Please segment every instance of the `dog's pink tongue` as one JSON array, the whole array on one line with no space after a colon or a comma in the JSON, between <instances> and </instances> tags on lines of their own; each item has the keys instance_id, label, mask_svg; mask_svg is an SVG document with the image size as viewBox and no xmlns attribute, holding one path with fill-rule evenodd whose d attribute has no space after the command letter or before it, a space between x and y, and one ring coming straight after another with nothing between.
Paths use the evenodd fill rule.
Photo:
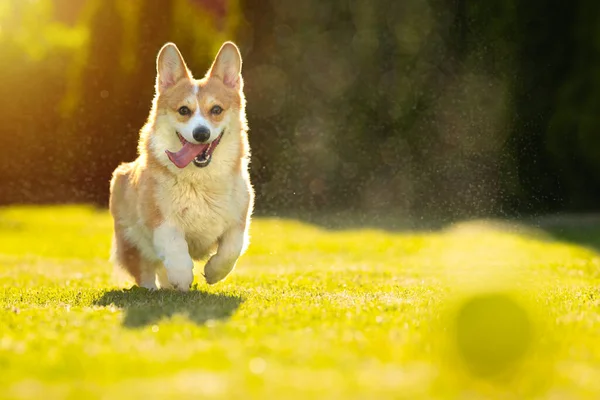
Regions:
<instances>
[{"instance_id":1,"label":"dog's pink tongue","mask_svg":"<svg viewBox=\"0 0 600 400\"><path fill-rule=\"evenodd\" d=\"M166 153L171 162L179 168L184 168L197 156L203 152L210 144L194 144L186 142L180 151L174 153L166 149Z\"/></svg>"}]
</instances>

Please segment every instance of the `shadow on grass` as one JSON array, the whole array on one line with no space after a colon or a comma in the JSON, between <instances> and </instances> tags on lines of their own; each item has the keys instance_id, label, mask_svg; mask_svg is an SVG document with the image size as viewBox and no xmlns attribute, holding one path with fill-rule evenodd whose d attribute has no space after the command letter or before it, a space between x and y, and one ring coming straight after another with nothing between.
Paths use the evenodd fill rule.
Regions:
<instances>
[{"instance_id":1,"label":"shadow on grass","mask_svg":"<svg viewBox=\"0 0 600 400\"><path fill-rule=\"evenodd\" d=\"M160 320L175 315L183 315L196 324L202 325L211 320L225 319L231 316L244 300L241 296L222 294L215 294L197 290L192 290L188 292L180 292L169 290L150 291L139 287L123 290L114 290L104 293L102 297L93 303L99 306L109 306L113 305L124 310L125 314L123 325L130 328L137 328L156 323Z\"/></svg>"}]
</instances>

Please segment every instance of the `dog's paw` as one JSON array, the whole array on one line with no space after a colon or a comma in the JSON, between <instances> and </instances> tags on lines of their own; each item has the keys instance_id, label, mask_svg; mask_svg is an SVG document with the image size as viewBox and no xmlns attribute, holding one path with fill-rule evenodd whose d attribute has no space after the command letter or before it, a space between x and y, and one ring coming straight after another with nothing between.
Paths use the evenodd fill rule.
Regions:
<instances>
[{"instance_id":1,"label":"dog's paw","mask_svg":"<svg viewBox=\"0 0 600 400\"><path fill-rule=\"evenodd\" d=\"M193 269L194 265L192 259L188 256L173 256L167 258L164 263L167 278L171 288L183 291L188 291L193 281ZM161 270L158 270L158 274L159 282L161 279ZM161 287L169 288L169 285L161 285ZM164 282L164 275L162 279Z\"/></svg>"},{"instance_id":2,"label":"dog's paw","mask_svg":"<svg viewBox=\"0 0 600 400\"><path fill-rule=\"evenodd\" d=\"M188 291L190 288L193 281L193 273L192 269L186 268L167 268L167 274L169 282L173 288L182 291Z\"/></svg>"},{"instance_id":3,"label":"dog's paw","mask_svg":"<svg viewBox=\"0 0 600 400\"><path fill-rule=\"evenodd\" d=\"M221 264L217 263L215 259L211 258L205 267L204 272L205 279L208 284L214 284L224 279L232 270L235 265L235 260L234 262Z\"/></svg>"}]
</instances>

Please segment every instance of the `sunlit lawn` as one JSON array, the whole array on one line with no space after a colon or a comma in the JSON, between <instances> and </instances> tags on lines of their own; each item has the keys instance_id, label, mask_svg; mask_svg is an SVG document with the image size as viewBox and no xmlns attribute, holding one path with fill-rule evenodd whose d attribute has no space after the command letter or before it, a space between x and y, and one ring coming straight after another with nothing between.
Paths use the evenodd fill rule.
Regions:
<instances>
[{"instance_id":1,"label":"sunlit lawn","mask_svg":"<svg viewBox=\"0 0 600 400\"><path fill-rule=\"evenodd\" d=\"M374 230L333 231L289 220L255 219L252 229L252 245L228 280L210 287L198 279L194 290L186 294L164 291L151 293L141 289L122 290L107 260L112 224L107 212L83 207L11 208L0 211L0 399L101 398L105 399L194 398L407 398L600 398L600 255L591 247L559 241L542 231L485 223L467 223L431 233L400 232L392 233ZM560 236L592 243L600 242L600 227L570 228ZM456 319L462 303L478 298L475 316ZM462 335L462 347L456 345L457 331ZM511 301L522 307L512 314Z\"/></svg>"}]
</instances>

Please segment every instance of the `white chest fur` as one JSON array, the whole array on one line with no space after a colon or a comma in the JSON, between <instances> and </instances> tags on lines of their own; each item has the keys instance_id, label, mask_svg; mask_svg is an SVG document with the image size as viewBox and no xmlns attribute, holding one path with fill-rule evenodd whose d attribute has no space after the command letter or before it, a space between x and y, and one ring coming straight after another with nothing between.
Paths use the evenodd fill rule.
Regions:
<instances>
[{"instance_id":1,"label":"white chest fur","mask_svg":"<svg viewBox=\"0 0 600 400\"><path fill-rule=\"evenodd\" d=\"M167 182L160 186L159 206L165 219L179 228L185 235L191 257L197 260L205 257L215 251L216 244L225 231L242 218L242 212L239 202L239 194L235 186L236 180L196 181L187 179Z\"/></svg>"}]
</instances>

